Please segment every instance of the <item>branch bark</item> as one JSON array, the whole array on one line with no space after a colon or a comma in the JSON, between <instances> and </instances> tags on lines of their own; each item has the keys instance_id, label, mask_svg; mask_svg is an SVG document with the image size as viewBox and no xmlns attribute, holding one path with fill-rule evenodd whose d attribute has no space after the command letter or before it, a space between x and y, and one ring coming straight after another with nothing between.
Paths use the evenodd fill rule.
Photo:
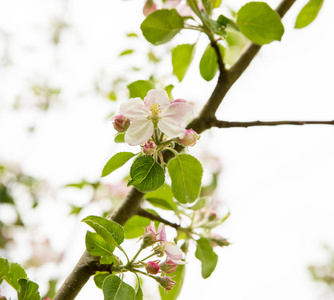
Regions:
<instances>
[{"instance_id":1,"label":"branch bark","mask_svg":"<svg viewBox=\"0 0 334 300\"><path fill-rule=\"evenodd\" d=\"M212 127L212 121L216 119L215 114L223 99L231 87L246 69L261 48L261 46L252 43L244 53L230 70L221 72L214 90L198 117L193 120L188 126L188 128L193 128L196 132L200 133ZM80 259L72 271L56 294L53 300L70 300L74 299L88 280L99 268L99 258L84 252ZM120 206L113 214L110 219L124 225L126 221L138 212L143 199L144 194L132 188ZM282 18L296 0L283 0L276 10ZM178 152L182 147L177 148ZM167 162L168 157L165 158Z\"/></svg>"}]
</instances>

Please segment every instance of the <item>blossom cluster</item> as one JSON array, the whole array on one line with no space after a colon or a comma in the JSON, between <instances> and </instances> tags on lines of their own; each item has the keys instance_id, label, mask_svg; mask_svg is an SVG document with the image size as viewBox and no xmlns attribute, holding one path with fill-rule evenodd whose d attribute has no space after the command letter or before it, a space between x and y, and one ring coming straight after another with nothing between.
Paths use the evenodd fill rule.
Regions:
<instances>
[{"instance_id":1,"label":"blossom cluster","mask_svg":"<svg viewBox=\"0 0 334 300\"><path fill-rule=\"evenodd\" d=\"M155 255L159 257L166 255L165 261L161 262L158 260L150 261L145 263L145 267L148 274L151 274L151 277L155 279L166 291L171 289L176 283L170 277L165 275L172 273L177 269L178 265L181 265L185 263L182 259L183 253L181 249L175 244L167 241L165 227L161 222L157 229L152 221L149 226L146 227L143 236L143 240L142 249L150 246L154 246L153 250ZM161 272L161 276L152 276L157 274Z\"/></svg>"},{"instance_id":2,"label":"blossom cluster","mask_svg":"<svg viewBox=\"0 0 334 300\"><path fill-rule=\"evenodd\" d=\"M186 129L185 125L193 115L193 107L183 99L170 100L166 91L164 90L153 89L148 92L144 100L138 97L132 98L121 104L119 114L113 117L113 126L119 132L125 132L125 142L132 146L138 145L142 145L144 154L151 155L156 151L157 146L162 145L168 145L168 141L175 141L183 146L194 146L199 137L193 129Z\"/></svg>"}]
</instances>

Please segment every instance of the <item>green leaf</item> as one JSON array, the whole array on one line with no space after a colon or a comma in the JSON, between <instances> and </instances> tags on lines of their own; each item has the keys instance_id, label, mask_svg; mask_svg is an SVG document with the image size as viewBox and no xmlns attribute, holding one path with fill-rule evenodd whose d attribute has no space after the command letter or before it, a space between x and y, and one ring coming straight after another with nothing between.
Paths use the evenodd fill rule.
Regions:
<instances>
[{"instance_id":1,"label":"green leaf","mask_svg":"<svg viewBox=\"0 0 334 300\"><path fill-rule=\"evenodd\" d=\"M0 256L0 280L2 279L9 273L10 269L10 264L7 259L1 258Z\"/></svg>"},{"instance_id":2,"label":"green leaf","mask_svg":"<svg viewBox=\"0 0 334 300\"><path fill-rule=\"evenodd\" d=\"M135 296L135 300L143 300L143 293L141 287L139 286Z\"/></svg>"},{"instance_id":3,"label":"green leaf","mask_svg":"<svg viewBox=\"0 0 334 300\"><path fill-rule=\"evenodd\" d=\"M20 289L18 292L18 300L40 300L41 298L38 290L39 286L36 283L29 280L25 278L22 278L18 280L19 286L20 284Z\"/></svg>"},{"instance_id":4,"label":"green leaf","mask_svg":"<svg viewBox=\"0 0 334 300\"><path fill-rule=\"evenodd\" d=\"M87 252L94 256L112 256L115 246L112 245L108 243L98 234L93 232L87 231L85 240L86 248Z\"/></svg>"},{"instance_id":5,"label":"green leaf","mask_svg":"<svg viewBox=\"0 0 334 300\"><path fill-rule=\"evenodd\" d=\"M7 187L5 185L1 184L0 185L0 203L3 203L14 204L14 200L12 196L11 196L9 191Z\"/></svg>"},{"instance_id":6,"label":"green leaf","mask_svg":"<svg viewBox=\"0 0 334 300\"><path fill-rule=\"evenodd\" d=\"M314 20L317 16L323 4L324 0L310 0L302 9L298 15L296 20L295 27L299 29L307 26L314 21Z\"/></svg>"},{"instance_id":7,"label":"green leaf","mask_svg":"<svg viewBox=\"0 0 334 300\"><path fill-rule=\"evenodd\" d=\"M190 155L186 154L182 154L175 157L169 161L168 166L168 171L171 178L172 184L171 186L174 197L181 203L190 203L194 202L197 198L199 194L200 190L202 177L203 173L203 169L201 163L194 157Z\"/></svg>"},{"instance_id":8,"label":"green leaf","mask_svg":"<svg viewBox=\"0 0 334 300\"><path fill-rule=\"evenodd\" d=\"M183 79L191 63L194 56L195 45L193 44L182 44L184 45L179 45L172 49L172 58L173 74L177 76L178 80L181 82Z\"/></svg>"},{"instance_id":9,"label":"green leaf","mask_svg":"<svg viewBox=\"0 0 334 300\"><path fill-rule=\"evenodd\" d=\"M207 81L209 81L213 79L218 69L218 66L217 55L214 48L209 44L203 54L202 58L201 58L199 67L200 69L200 73L203 79Z\"/></svg>"},{"instance_id":10,"label":"green leaf","mask_svg":"<svg viewBox=\"0 0 334 300\"><path fill-rule=\"evenodd\" d=\"M280 41L282 36L284 32L284 28L280 17L277 12L271 9L269 5L263 2L250 2L243 6L239 11L237 17L237 24L244 35L253 42L261 45L270 43L276 40Z\"/></svg>"},{"instance_id":11,"label":"green leaf","mask_svg":"<svg viewBox=\"0 0 334 300\"><path fill-rule=\"evenodd\" d=\"M176 300L181 292L185 276L185 272L186 268L185 265L179 265L176 271L168 275L172 276L172 279L177 283L171 290L170 289L166 295L165 289L160 286L159 287L159 291L161 299L162 300Z\"/></svg>"},{"instance_id":12,"label":"green leaf","mask_svg":"<svg viewBox=\"0 0 334 300\"><path fill-rule=\"evenodd\" d=\"M102 286L104 297L105 300L135 300L135 292L133 288L129 285L123 282L118 276L114 275L109 275L111 276L106 277L104 281L103 282L103 286Z\"/></svg>"},{"instance_id":13,"label":"green leaf","mask_svg":"<svg viewBox=\"0 0 334 300\"><path fill-rule=\"evenodd\" d=\"M97 272L95 276L94 277L94 281L97 287L101 289L102 289L104 279L110 275L110 273L108 272Z\"/></svg>"},{"instance_id":14,"label":"green leaf","mask_svg":"<svg viewBox=\"0 0 334 300\"><path fill-rule=\"evenodd\" d=\"M109 160L103 168L101 177L104 177L108 175L125 164L128 160L132 158L135 154L131 152L120 152L116 154L111 158Z\"/></svg>"},{"instance_id":15,"label":"green leaf","mask_svg":"<svg viewBox=\"0 0 334 300\"><path fill-rule=\"evenodd\" d=\"M195 253L196 258L200 260L202 264L202 277L205 279L209 277L212 273L214 270L216 266L218 261L218 257L216 253L213 250L213 248L210 243L208 239L201 237L200 239L196 241L197 243L197 249Z\"/></svg>"},{"instance_id":16,"label":"green leaf","mask_svg":"<svg viewBox=\"0 0 334 300\"><path fill-rule=\"evenodd\" d=\"M110 264L117 265L121 264L121 260L116 256L115 255L111 256L101 256L100 259L100 264L107 264L112 265Z\"/></svg>"},{"instance_id":17,"label":"green leaf","mask_svg":"<svg viewBox=\"0 0 334 300\"><path fill-rule=\"evenodd\" d=\"M82 222L84 222L90 226L107 242L113 245L118 246L124 241L124 230L122 226L117 223L98 216L89 216L82 220Z\"/></svg>"},{"instance_id":18,"label":"green leaf","mask_svg":"<svg viewBox=\"0 0 334 300\"><path fill-rule=\"evenodd\" d=\"M240 30L237 24L232 20L228 18L223 15L220 15L217 20L217 21L221 26L228 27L232 28L237 31L241 31Z\"/></svg>"},{"instance_id":19,"label":"green leaf","mask_svg":"<svg viewBox=\"0 0 334 300\"><path fill-rule=\"evenodd\" d=\"M141 29L144 36L149 42L155 45L160 45L165 43L171 40L180 30L184 28L184 19L179 15L175 9L170 10L166 9L161 9L163 10L158 10L148 15L141 25Z\"/></svg>"},{"instance_id":20,"label":"green leaf","mask_svg":"<svg viewBox=\"0 0 334 300\"><path fill-rule=\"evenodd\" d=\"M132 54L134 51L133 49L129 49L122 51L119 55L119 56L123 56Z\"/></svg>"},{"instance_id":21,"label":"green leaf","mask_svg":"<svg viewBox=\"0 0 334 300\"><path fill-rule=\"evenodd\" d=\"M169 98L172 99L173 99L172 92L172 91L174 87L175 86L171 84L169 85L164 88L167 93Z\"/></svg>"},{"instance_id":22,"label":"green leaf","mask_svg":"<svg viewBox=\"0 0 334 300\"><path fill-rule=\"evenodd\" d=\"M125 143L125 132L124 132L117 134L114 139L115 143Z\"/></svg>"},{"instance_id":23,"label":"green leaf","mask_svg":"<svg viewBox=\"0 0 334 300\"><path fill-rule=\"evenodd\" d=\"M139 80L134 82L133 82L127 86L128 89L130 94L130 98L134 98L139 97L143 100L146 96L148 91L155 88L155 86L153 82L148 80Z\"/></svg>"},{"instance_id":24,"label":"green leaf","mask_svg":"<svg viewBox=\"0 0 334 300\"><path fill-rule=\"evenodd\" d=\"M177 207L175 202L173 200L173 194L169 185L165 184L158 189L152 192L146 193L145 196L146 200L152 204L153 206L166 210L172 210L177 211Z\"/></svg>"},{"instance_id":25,"label":"green leaf","mask_svg":"<svg viewBox=\"0 0 334 300\"><path fill-rule=\"evenodd\" d=\"M125 224L124 226L125 236L126 239L130 239L137 238L143 235L144 229L144 228L150 224L150 219L143 217L135 215L136 216L131 217Z\"/></svg>"},{"instance_id":26,"label":"green leaf","mask_svg":"<svg viewBox=\"0 0 334 300\"><path fill-rule=\"evenodd\" d=\"M157 189L164 183L165 179L164 171L160 165L154 160L152 156L141 156L136 159L133 163L130 170L130 174L131 178L132 178L128 184L128 186L132 185L141 192L146 192L153 191Z\"/></svg>"},{"instance_id":27,"label":"green leaf","mask_svg":"<svg viewBox=\"0 0 334 300\"><path fill-rule=\"evenodd\" d=\"M17 291L20 289L20 285L18 281L19 279L23 278L27 279L27 275L23 268L18 264L16 263L10 263L10 269L4 279Z\"/></svg>"}]
</instances>

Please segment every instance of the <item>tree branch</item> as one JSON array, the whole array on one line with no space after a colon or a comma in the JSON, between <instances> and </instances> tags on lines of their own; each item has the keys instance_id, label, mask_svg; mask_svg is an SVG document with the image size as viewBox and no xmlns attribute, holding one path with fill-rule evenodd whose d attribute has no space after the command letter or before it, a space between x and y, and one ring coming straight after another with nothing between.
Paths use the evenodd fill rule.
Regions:
<instances>
[{"instance_id":1,"label":"tree branch","mask_svg":"<svg viewBox=\"0 0 334 300\"><path fill-rule=\"evenodd\" d=\"M309 124L316 125L334 125L334 120L330 121L262 121L240 122L235 122L216 120L211 120L211 123L212 127L223 128L241 127L248 128L246 127L263 126L268 126L289 125L311 125Z\"/></svg>"},{"instance_id":2,"label":"tree branch","mask_svg":"<svg viewBox=\"0 0 334 300\"><path fill-rule=\"evenodd\" d=\"M148 218L152 220L158 221L164 224L172 227L176 229L177 229L181 226L179 224L173 223L165 219L164 219L158 215L151 213L148 211L140 208L137 213L137 215Z\"/></svg>"},{"instance_id":3,"label":"tree branch","mask_svg":"<svg viewBox=\"0 0 334 300\"><path fill-rule=\"evenodd\" d=\"M231 87L246 69L261 47L252 43L244 53L230 70L221 72L214 90L208 101L203 108L199 116L192 121L187 128L193 128L196 132L200 133L212 126L212 121L215 120L215 114L223 99ZM99 257L95 257L86 252L84 252L80 259L55 296L53 300L70 300L74 299L88 280L98 269ZM132 188L120 206L113 214L110 219L115 221L122 225L130 218L138 212L143 198L143 193L141 193L134 188ZM276 10L282 18L296 0L283 0ZM176 149L178 151L183 148L181 146ZM220 71L222 71L222 65L220 65ZM169 150L166 156L170 156Z\"/></svg>"}]
</instances>

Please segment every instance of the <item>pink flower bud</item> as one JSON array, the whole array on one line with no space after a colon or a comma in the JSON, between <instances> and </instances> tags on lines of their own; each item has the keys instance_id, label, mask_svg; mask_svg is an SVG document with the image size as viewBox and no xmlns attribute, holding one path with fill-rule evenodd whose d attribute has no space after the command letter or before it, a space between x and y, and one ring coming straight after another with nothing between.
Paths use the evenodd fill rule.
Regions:
<instances>
[{"instance_id":1,"label":"pink flower bud","mask_svg":"<svg viewBox=\"0 0 334 300\"><path fill-rule=\"evenodd\" d=\"M198 134L192 129L187 129L186 131L186 135L181 139L182 138L177 138L177 142L181 145L186 147L187 146L194 146L199 138Z\"/></svg>"},{"instance_id":2,"label":"pink flower bud","mask_svg":"<svg viewBox=\"0 0 334 300\"><path fill-rule=\"evenodd\" d=\"M153 277L165 290L165 291L173 289L171 288L177 283L170 278L171 277L163 276L155 276Z\"/></svg>"},{"instance_id":3,"label":"pink flower bud","mask_svg":"<svg viewBox=\"0 0 334 300\"><path fill-rule=\"evenodd\" d=\"M119 132L123 132L127 130L130 125L130 120L125 117L122 115L117 115L112 118L113 128Z\"/></svg>"},{"instance_id":4,"label":"pink flower bud","mask_svg":"<svg viewBox=\"0 0 334 300\"><path fill-rule=\"evenodd\" d=\"M151 274L155 274L154 275L159 273L160 269L160 267L158 263L151 261L149 261L145 267L147 272L147 273Z\"/></svg>"},{"instance_id":5,"label":"pink flower bud","mask_svg":"<svg viewBox=\"0 0 334 300\"><path fill-rule=\"evenodd\" d=\"M170 259L168 260L163 262L159 264L161 271L162 271L168 274L173 272L176 271L176 270L178 266L178 264L177 264L171 260Z\"/></svg>"},{"instance_id":6,"label":"pink flower bud","mask_svg":"<svg viewBox=\"0 0 334 300\"><path fill-rule=\"evenodd\" d=\"M176 99L170 103L180 103L181 102L182 103L186 103L186 100L182 99Z\"/></svg>"},{"instance_id":7,"label":"pink flower bud","mask_svg":"<svg viewBox=\"0 0 334 300\"><path fill-rule=\"evenodd\" d=\"M144 5L143 9L143 13L146 17L147 16L151 13L157 10L157 6L155 2L152 0L147 0Z\"/></svg>"},{"instance_id":8,"label":"pink flower bud","mask_svg":"<svg viewBox=\"0 0 334 300\"><path fill-rule=\"evenodd\" d=\"M150 140L146 142L142 148L143 153L147 155L152 155L155 151L156 147L155 143L151 140Z\"/></svg>"}]
</instances>

